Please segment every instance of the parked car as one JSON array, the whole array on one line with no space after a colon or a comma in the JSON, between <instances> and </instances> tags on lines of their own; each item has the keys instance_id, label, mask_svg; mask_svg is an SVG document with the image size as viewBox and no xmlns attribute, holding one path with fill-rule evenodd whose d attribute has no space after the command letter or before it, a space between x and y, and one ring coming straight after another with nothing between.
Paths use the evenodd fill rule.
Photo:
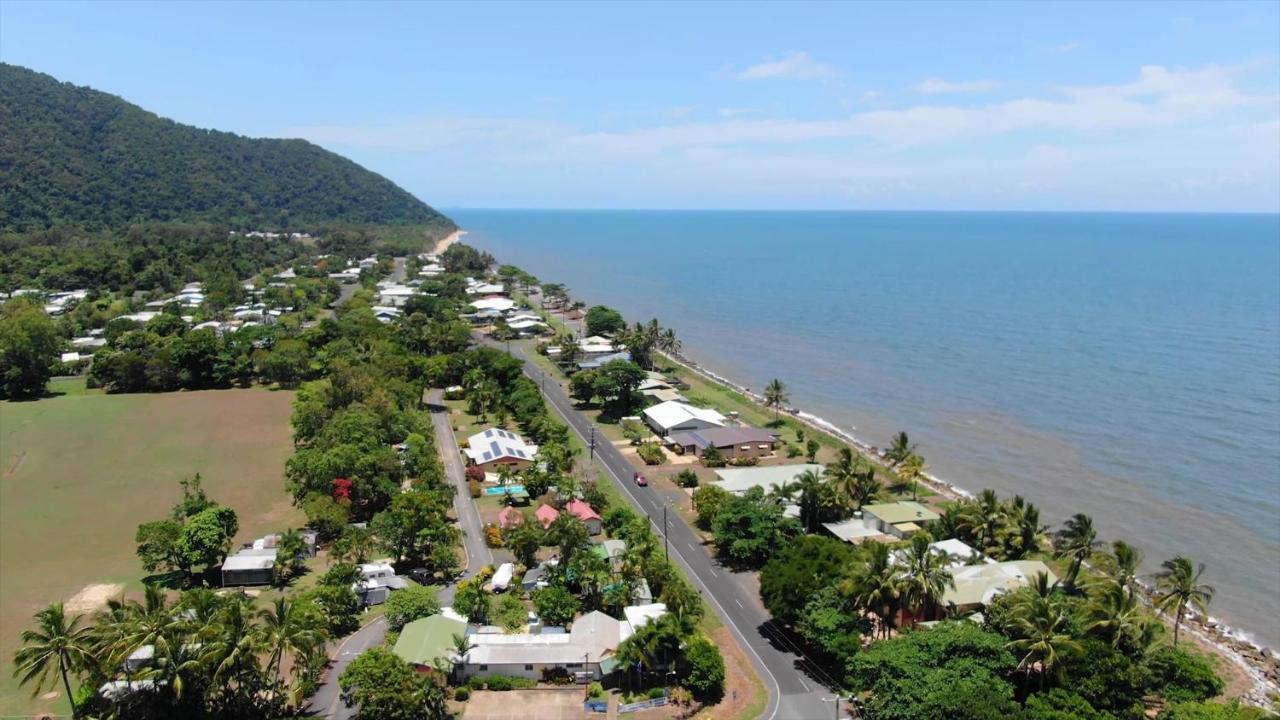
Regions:
<instances>
[{"instance_id":1,"label":"parked car","mask_svg":"<svg viewBox=\"0 0 1280 720\"><path fill-rule=\"evenodd\" d=\"M410 570L409 575L410 578L422 585L430 584L434 578L433 573L426 568L417 568Z\"/></svg>"},{"instance_id":2,"label":"parked car","mask_svg":"<svg viewBox=\"0 0 1280 720\"><path fill-rule=\"evenodd\" d=\"M633 476L633 480L637 486L646 487L648 484L646 477L642 474L636 471Z\"/></svg>"}]
</instances>

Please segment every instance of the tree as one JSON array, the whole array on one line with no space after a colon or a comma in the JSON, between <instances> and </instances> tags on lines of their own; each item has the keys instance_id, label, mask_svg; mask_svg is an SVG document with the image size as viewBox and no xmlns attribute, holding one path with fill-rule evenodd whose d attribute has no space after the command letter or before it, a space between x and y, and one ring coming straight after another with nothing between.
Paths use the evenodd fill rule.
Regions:
<instances>
[{"instance_id":1,"label":"tree","mask_svg":"<svg viewBox=\"0 0 1280 720\"><path fill-rule=\"evenodd\" d=\"M1123 643L1134 641L1141 633L1143 629L1144 613L1137 598L1131 593L1127 592L1124 586L1114 582L1107 582L1094 589L1087 607L1088 617L1087 631L1095 634L1110 642L1113 647L1118 647Z\"/></svg>"},{"instance_id":2,"label":"tree","mask_svg":"<svg viewBox=\"0 0 1280 720\"><path fill-rule=\"evenodd\" d=\"M231 541L238 531L238 521L235 511L225 506L212 506L198 513L187 521L175 543L175 553L182 568L189 569L198 566L208 567L221 563L229 550Z\"/></svg>"},{"instance_id":3,"label":"tree","mask_svg":"<svg viewBox=\"0 0 1280 720\"><path fill-rule=\"evenodd\" d=\"M545 625L563 626L572 621L579 611L579 602L576 596L564 587L552 586L539 589L534 592L532 597L537 614Z\"/></svg>"},{"instance_id":4,"label":"tree","mask_svg":"<svg viewBox=\"0 0 1280 720\"><path fill-rule=\"evenodd\" d=\"M759 567L779 547L800 530L793 519L784 517L784 507L766 498L761 488L752 488L742 495L730 496L712 522L712 532L719 552L732 563L744 567Z\"/></svg>"},{"instance_id":5,"label":"tree","mask_svg":"<svg viewBox=\"0 0 1280 720\"><path fill-rule=\"evenodd\" d=\"M304 567L303 563L307 550L306 542L300 533L295 528L289 528L280 533L277 545L277 564L283 567L286 573L291 576L301 571Z\"/></svg>"},{"instance_id":6,"label":"tree","mask_svg":"<svg viewBox=\"0 0 1280 720\"><path fill-rule=\"evenodd\" d=\"M597 305L588 309L585 314L585 321L588 334L593 335L611 335L625 329L625 321L619 312L605 306Z\"/></svg>"},{"instance_id":7,"label":"tree","mask_svg":"<svg viewBox=\"0 0 1280 720\"><path fill-rule=\"evenodd\" d=\"M710 530L716 517L724 507L731 497L730 493L717 485L706 485L694 490L692 497L693 504L697 514L697 525L704 530Z\"/></svg>"},{"instance_id":8,"label":"tree","mask_svg":"<svg viewBox=\"0 0 1280 720\"><path fill-rule=\"evenodd\" d=\"M1177 703L1168 707L1158 716L1158 720L1258 720L1267 716L1258 713L1254 708L1247 706L1242 706L1238 699L1225 704L1213 702L1195 702Z\"/></svg>"},{"instance_id":9,"label":"tree","mask_svg":"<svg viewBox=\"0 0 1280 720\"><path fill-rule=\"evenodd\" d=\"M701 702L708 704L717 703L723 697L725 676L725 667L719 648L703 635L699 635L688 641L684 649L684 662L687 667L681 683Z\"/></svg>"},{"instance_id":10,"label":"tree","mask_svg":"<svg viewBox=\"0 0 1280 720\"><path fill-rule=\"evenodd\" d=\"M774 378L767 385L764 392L765 407L773 409L776 423L779 419L779 412L789 401L789 394L785 385L780 379Z\"/></svg>"},{"instance_id":11,"label":"tree","mask_svg":"<svg viewBox=\"0 0 1280 720\"><path fill-rule=\"evenodd\" d=\"M23 686L34 683L33 696L56 682L52 676L55 672L60 675L73 718L79 716L69 680L69 673L92 665L90 629L80 626L82 616L66 617L62 603L54 603L35 614L36 629L23 631L21 635L22 646L14 655L15 675Z\"/></svg>"},{"instance_id":12,"label":"tree","mask_svg":"<svg viewBox=\"0 0 1280 720\"><path fill-rule=\"evenodd\" d=\"M807 470L795 478L794 488L799 496L799 502L800 516L806 532L812 533L817 522L823 510L823 493L825 482L823 475L813 470Z\"/></svg>"},{"instance_id":13,"label":"tree","mask_svg":"<svg viewBox=\"0 0 1280 720\"><path fill-rule=\"evenodd\" d=\"M175 570L181 570L185 572L188 568L177 551L177 542L184 528L180 522L172 520L162 520L140 524L135 535L136 551L144 569L148 572Z\"/></svg>"},{"instance_id":14,"label":"tree","mask_svg":"<svg viewBox=\"0 0 1280 720\"><path fill-rule=\"evenodd\" d=\"M890 446L885 452L884 456L891 466L896 466L902 463L916 451L916 445L910 442L910 439L905 431L901 431L892 438Z\"/></svg>"},{"instance_id":15,"label":"tree","mask_svg":"<svg viewBox=\"0 0 1280 720\"><path fill-rule=\"evenodd\" d=\"M1205 564L1194 565L1190 559L1184 556L1177 556L1163 562L1160 571L1156 573L1157 592L1155 598L1156 607L1164 611L1174 613L1174 647L1178 642L1180 628L1188 607L1201 614L1206 614L1215 592L1214 587L1199 582L1206 568Z\"/></svg>"},{"instance_id":16,"label":"tree","mask_svg":"<svg viewBox=\"0 0 1280 720\"><path fill-rule=\"evenodd\" d=\"M1065 654L1082 650L1080 644L1071 635L1068 628L1069 619L1058 604L1046 598L1035 598L1015 620L1013 631L1016 635L1007 646L1021 656L1017 667L1029 677L1037 673L1042 688L1045 678L1060 672L1060 662Z\"/></svg>"},{"instance_id":17,"label":"tree","mask_svg":"<svg viewBox=\"0 0 1280 720\"><path fill-rule=\"evenodd\" d=\"M292 654L295 658L322 645L327 635L322 628L318 612L308 603L295 601L278 596L271 607L258 610L260 644L270 655L268 662L269 671L276 683L280 683L280 668L285 654Z\"/></svg>"},{"instance_id":18,"label":"tree","mask_svg":"<svg viewBox=\"0 0 1280 720\"><path fill-rule=\"evenodd\" d=\"M25 298L17 298L0 305L0 398L21 398L36 397L44 393L61 343L54 322L39 305Z\"/></svg>"},{"instance_id":19,"label":"tree","mask_svg":"<svg viewBox=\"0 0 1280 720\"><path fill-rule=\"evenodd\" d=\"M851 576L841 587L856 606L871 611L878 617L881 634L886 638L894 626L902 598L897 569L892 562L889 547L882 543L871 541L862 546L867 561L855 564Z\"/></svg>"},{"instance_id":20,"label":"tree","mask_svg":"<svg viewBox=\"0 0 1280 720\"><path fill-rule=\"evenodd\" d=\"M595 394L622 413L629 413L634 404L637 389L647 376L643 368L635 362L619 359L606 363L596 370L594 380Z\"/></svg>"},{"instance_id":21,"label":"tree","mask_svg":"<svg viewBox=\"0 0 1280 720\"><path fill-rule=\"evenodd\" d=\"M1225 686L1223 681L1215 672L1213 663L1205 656L1191 653L1180 648L1166 646L1152 653L1147 662L1148 667L1151 671L1155 685L1160 688L1159 693L1166 702L1176 703L1204 701L1220 696Z\"/></svg>"},{"instance_id":22,"label":"tree","mask_svg":"<svg viewBox=\"0 0 1280 720\"><path fill-rule=\"evenodd\" d=\"M852 565L855 553L848 543L824 536L807 535L797 539L772 555L760 573L760 594L765 606L776 621L794 625L807 603L821 590L839 581L841 569Z\"/></svg>"},{"instance_id":23,"label":"tree","mask_svg":"<svg viewBox=\"0 0 1280 720\"><path fill-rule=\"evenodd\" d=\"M515 556L518 562L528 568L532 567L536 562L536 554L543 542L544 533L539 523L530 520L526 520L510 527L503 531L503 540L505 545Z\"/></svg>"},{"instance_id":24,"label":"tree","mask_svg":"<svg viewBox=\"0 0 1280 720\"><path fill-rule=\"evenodd\" d=\"M586 527L580 519L567 512L561 512L547 529L546 538L559 547L560 561L563 565L571 562L575 554L588 545L590 535Z\"/></svg>"},{"instance_id":25,"label":"tree","mask_svg":"<svg viewBox=\"0 0 1280 720\"><path fill-rule=\"evenodd\" d=\"M1114 720L1114 716L1096 709L1084 698L1063 688L1054 688L1048 691L1031 695L1027 700L1021 720Z\"/></svg>"},{"instance_id":26,"label":"tree","mask_svg":"<svg viewBox=\"0 0 1280 720\"><path fill-rule=\"evenodd\" d=\"M1092 556L1093 552L1101 544L1097 539L1097 534L1093 527L1092 520L1088 515L1077 513L1067 520L1055 538L1055 553L1057 557L1071 561L1065 586L1074 589L1083 563Z\"/></svg>"},{"instance_id":27,"label":"tree","mask_svg":"<svg viewBox=\"0 0 1280 720\"><path fill-rule=\"evenodd\" d=\"M945 568L950 560L943 554L935 552L930 543L930 537L925 533L916 533L906 548L899 573L899 586L904 606L910 608L913 627L921 616L931 617L946 590L956 588L951 572Z\"/></svg>"},{"instance_id":28,"label":"tree","mask_svg":"<svg viewBox=\"0 0 1280 720\"><path fill-rule=\"evenodd\" d=\"M377 514L370 523L370 528L396 560L405 560L414 564L420 564L431 555L432 548L441 544L452 545L456 539L457 529L448 523L445 515L449 502L444 494L419 488L395 495L389 508Z\"/></svg>"},{"instance_id":29,"label":"tree","mask_svg":"<svg viewBox=\"0 0 1280 720\"><path fill-rule=\"evenodd\" d=\"M589 404L596 395L596 383L597 375L594 370L581 370L571 375L569 392L570 396L582 404Z\"/></svg>"},{"instance_id":30,"label":"tree","mask_svg":"<svg viewBox=\"0 0 1280 720\"><path fill-rule=\"evenodd\" d=\"M415 720L421 718L440 720L448 716L444 711L444 691L428 676L420 675L407 663L386 647L376 647L361 654L347 666L339 679L343 701L349 706L357 706L356 720Z\"/></svg>"},{"instance_id":31,"label":"tree","mask_svg":"<svg viewBox=\"0 0 1280 720\"><path fill-rule=\"evenodd\" d=\"M473 578L459 583L455 595L453 606L456 611L465 617L473 624L487 624L491 613L491 600L489 594L484 591L482 583Z\"/></svg>"},{"instance_id":32,"label":"tree","mask_svg":"<svg viewBox=\"0 0 1280 720\"><path fill-rule=\"evenodd\" d=\"M1117 584L1132 595L1136 587L1138 570L1143 560L1143 554L1141 550L1122 540L1117 540L1112 543L1112 552L1107 567L1108 573Z\"/></svg>"},{"instance_id":33,"label":"tree","mask_svg":"<svg viewBox=\"0 0 1280 720\"><path fill-rule=\"evenodd\" d=\"M974 542L978 546L987 551L994 547L997 536L1005 526L1005 513L996 491L989 489L983 489L974 501L963 504L959 517L959 526Z\"/></svg>"},{"instance_id":34,"label":"tree","mask_svg":"<svg viewBox=\"0 0 1280 720\"><path fill-rule=\"evenodd\" d=\"M898 475L903 485L911 488L913 500L917 500L919 479L924 475L925 465L923 457L913 452L909 457L898 466Z\"/></svg>"},{"instance_id":35,"label":"tree","mask_svg":"<svg viewBox=\"0 0 1280 720\"><path fill-rule=\"evenodd\" d=\"M424 586L411 586L390 594L385 602L386 616L390 629L398 632L409 622L439 613L441 609L435 588Z\"/></svg>"}]
</instances>

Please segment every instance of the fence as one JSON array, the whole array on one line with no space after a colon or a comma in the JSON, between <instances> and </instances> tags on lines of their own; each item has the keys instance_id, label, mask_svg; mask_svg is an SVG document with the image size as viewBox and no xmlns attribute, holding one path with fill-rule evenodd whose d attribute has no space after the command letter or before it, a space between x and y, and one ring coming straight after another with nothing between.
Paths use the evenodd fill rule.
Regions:
<instances>
[{"instance_id":1,"label":"fence","mask_svg":"<svg viewBox=\"0 0 1280 720\"><path fill-rule=\"evenodd\" d=\"M617 711L621 714L634 712L645 709L665 706L668 702L668 697L661 697L644 701L620 705Z\"/></svg>"}]
</instances>

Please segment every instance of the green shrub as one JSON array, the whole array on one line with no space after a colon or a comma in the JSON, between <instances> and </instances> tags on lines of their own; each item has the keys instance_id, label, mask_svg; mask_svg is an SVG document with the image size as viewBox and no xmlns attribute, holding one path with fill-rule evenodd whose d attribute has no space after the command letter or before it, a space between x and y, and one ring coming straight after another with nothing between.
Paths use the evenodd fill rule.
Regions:
<instances>
[{"instance_id":1,"label":"green shrub","mask_svg":"<svg viewBox=\"0 0 1280 720\"><path fill-rule=\"evenodd\" d=\"M589 698L601 698L605 697L605 693L600 682L591 682L588 686L587 693Z\"/></svg>"},{"instance_id":2,"label":"green shrub","mask_svg":"<svg viewBox=\"0 0 1280 720\"><path fill-rule=\"evenodd\" d=\"M537 684L535 680L518 677L499 675L472 678L468 683L472 690L505 691L534 688Z\"/></svg>"},{"instance_id":3,"label":"green shrub","mask_svg":"<svg viewBox=\"0 0 1280 720\"><path fill-rule=\"evenodd\" d=\"M481 487L479 483L474 480L469 480L468 485L469 493L471 498L476 499L481 497Z\"/></svg>"},{"instance_id":4,"label":"green shrub","mask_svg":"<svg viewBox=\"0 0 1280 720\"><path fill-rule=\"evenodd\" d=\"M656 687L650 689L647 693L647 697L652 700L653 699L661 698L666 696L666 692L665 688L660 687Z\"/></svg>"},{"instance_id":5,"label":"green shrub","mask_svg":"<svg viewBox=\"0 0 1280 720\"><path fill-rule=\"evenodd\" d=\"M747 466L754 466L758 464L758 459L754 457L741 456L743 457L735 457L730 463L731 465L740 467Z\"/></svg>"},{"instance_id":6,"label":"green shrub","mask_svg":"<svg viewBox=\"0 0 1280 720\"><path fill-rule=\"evenodd\" d=\"M698 476L693 470L686 468L677 473L672 479L679 487L686 488L694 488L698 486L699 482Z\"/></svg>"},{"instance_id":7,"label":"green shrub","mask_svg":"<svg viewBox=\"0 0 1280 720\"><path fill-rule=\"evenodd\" d=\"M639 447L637 452L640 458L644 461L646 465L658 465L662 464L667 460L664 452L658 444L654 443L647 443Z\"/></svg>"},{"instance_id":8,"label":"green shrub","mask_svg":"<svg viewBox=\"0 0 1280 720\"><path fill-rule=\"evenodd\" d=\"M702 458L702 462L705 467L712 468L725 467L726 461L721 452L714 446L709 446L704 452Z\"/></svg>"},{"instance_id":9,"label":"green shrub","mask_svg":"<svg viewBox=\"0 0 1280 720\"><path fill-rule=\"evenodd\" d=\"M464 702L468 700L470 695L470 688L464 685L459 687L454 690L454 699L460 702Z\"/></svg>"},{"instance_id":10,"label":"green shrub","mask_svg":"<svg viewBox=\"0 0 1280 720\"><path fill-rule=\"evenodd\" d=\"M792 458L799 457L804 452L794 445L788 444L786 447L786 455L788 458Z\"/></svg>"}]
</instances>

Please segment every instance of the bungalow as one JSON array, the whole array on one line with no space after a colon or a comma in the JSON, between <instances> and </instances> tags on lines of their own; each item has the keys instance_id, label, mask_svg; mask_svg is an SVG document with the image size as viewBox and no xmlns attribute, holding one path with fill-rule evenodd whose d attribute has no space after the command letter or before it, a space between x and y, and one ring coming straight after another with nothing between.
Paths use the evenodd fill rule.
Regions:
<instances>
[{"instance_id":1,"label":"bungalow","mask_svg":"<svg viewBox=\"0 0 1280 720\"><path fill-rule=\"evenodd\" d=\"M502 284L477 282L466 289L467 294L474 295L504 295L508 292Z\"/></svg>"},{"instance_id":2,"label":"bungalow","mask_svg":"<svg viewBox=\"0 0 1280 720\"><path fill-rule=\"evenodd\" d=\"M472 634L467 637L473 646L459 666L462 678L497 675L514 676L537 680L557 675L568 675L583 681L601 679L617 666L614 654L622 641L633 633L627 624L597 610L577 618L568 633Z\"/></svg>"},{"instance_id":3,"label":"bungalow","mask_svg":"<svg viewBox=\"0 0 1280 720\"><path fill-rule=\"evenodd\" d=\"M464 452L468 459L468 464L480 467L486 471L494 471L503 466L515 469L521 469L532 466L538 447L528 444L518 435L509 431L497 428L490 428L469 437Z\"/></svg>"},{"instance_id":4,"label":"bungalow","mask_svg":"<svg viewBox=\"0 0 1280 720\"><path fill-rule=\"evenodd\" d=\"M418 619L406 624L402 629L393 649L394 653L421 673L429 672L435 669L437 661L452 661L456 655L454 635L465 636L467 632L467 623L441 613Z\"/></svg>"},{"instance_id":5,"label":"bungalow","mask_svg":"<svg viewBox=\"0 0 1280 720\"><path fill-rule=\"evenodd\" d=\"M947 569L961 568L984 560L984 556L976 550L962 541L953 538L931 543L929 546L932 552L945 560ZM890 562L894 564L906 562L908 552L904 549L899 549L890 555ZM985 559L986 564L992 564L996 561Z\"/></svg>"},{"instance_id":6,"label":"bungalow","mask_svg":"<svg viewBox=\"0 0 1280 720\"><path fill-rule=\"evenodd\" d=\"M586 370L597 369L610 362L619 360L626 361L631 361L632 357L628 350L619 352L602 355L598 355L581 360L576 363L577 370Z\"/></svg>"},{"instance_id":7,"label":"bungalow","mask_svg":"<svg viewBox=\"0 0 1280 720\"><path fill-rule=\"evenodd\" d=\"M608 561L615 571L621 565L626 551L627 545L625 541L618 539L607 539L592 547L592 552L602 559Z\"/></svg>"},{"instance_id":8,"label":"bungalow","mask_svg":"<svg viewBox=\"0 0 1280 720\"><path fill-rule=\"evenodd\" d=\"M72 339L71 344L74 348L92 350L103 347L107 344L107 340L103 337L84 336Z\"/></svg>"},{"instance_id":9,"label":"bungalow","mask_svg":"<svg viewBox=\"0 0 1280 720\"><path fill-rule=\"evenodd\" d=\"M535 512L535 517L545 529L549 528L559 516L559 512L556 508L544 503L537 508Z\"/></svg>"},{"instance_id":10,"label":"bungalow","mask_svg":"<svg viewBox=\"0 0 1280 720\"><path fill-rule=\"evenodd\" d=\"M526 571L521 581L521 589L525 592L531 592L537 589L543 588L548 586L546 565L540 565Z\"/></svg>"},{"instance_id":11,"label":"bungalow","mask_svg":"<svg viewBox=\"0 0 1280 720\"><path fill-rule=\"evenodd\" d=\"M767 493L791 484L799 476L807 471L822 472L824 466L817 464L792 464L773 466L733 468L723 468L715 470L718 480L713 483L730 493L740 495L755 487L760 487Z\"/></svg>"},{"instance_id":12,"label":"bungalow","mask_svg":"<svg viewBox=\"0 0 1280 720\"><path fill-rule=\"evenodd\" d=\"M521 512L513 506L506 506L498 513L498 526L502 529L509 529L524 522L524 518Z\"/></svg>"},{"instance_id":13,"label":"bungalow","mask_svg":"<svg viewBox=\"0 0 1280 720\"><path fill-rule=\"evenodd\" d=\"M601 517L589 504L582 500L575 499L566 504L565 510L575 516L582 521L591 535L600 534L603 530Z\"/></svg>"},{"instance_id":14,"label":"bungalow","mask_svg":"<svg viewBox=\"0 0 1280 720\"><path fill-rule=\"evenodd\" d=\"M273 583L277 552L274 548L266 549L249 549L242 550L224 560L221 570L222 586L265 585Z\"/></svg>"},{"instance_id":15,"label":"bungalow","mask_svg":"<svg viewBox=\"0 0 1280 720\"><path fill-rule=\"evenodd\" d=\"M711 447L715 447L725 459L745 458L757 458L772 455L777 445L779 434L768 430L750 427L717 427L704 429L673 432L667 438L668 443L688 454L700 457Z\"/></svg>"},{"instance_id":16,"label":"bungalow","mask_svg":"<svg viewBox=\"0 0 1280 720\"><path fill-rule=\"evenodd\" d=\"M505 313L516 308L516 303L508 298L487 298L469 301L469 305L477 311L493 310L501 313Z\"/></svg>"},{"instance_id":17,"label":"bungalow","mask_svg":"<svg viewBox=\"0 0 1280 720\"><path fill-rule=\"evenodd\" d=\"M404 306L414 295L418 294L418 289L403 285L390 285L379 290L378 297L380 305L399 308Z\"/></svg>"},{"instance_id":18,"label":"bungalow","mask_svg":"<svg viewBox=\"0 0 1280 720\"><path fill-rule=\"evenodd\" d=\"M682 394L660 373L653 371L648 371L647 378L637 389L641 394L658 402L679 401L686 401Z\"/></svg>"},{"instance_id":19,"label":"bungalow","mask_svg":"<svg viewBox=\"0 0 1280 720\"><path fill-rule=\"evenodd\" d=\"M714 427L723 427L727 421L723 415L713 409L701 408L675 401L668 401L644 409L643 414L646 423L660 436L665 436L671 432L704 429Z\"/></svg>"},{"instance_id":20,"label":"bungalow","mask_svg":"<svg viewBox=\"0 0 1280 720\"><path fill-rule=\"evenodd\" d=\"M981 610L998 595L1016 590L1029 584L1038 573L1045 573L1052 584L1057 582L1057 578L1044 562L1031 560L1020 560L959 567L951 570L955 587L946 589L942 598L943 604L950 607L953 615L965 615Z\"/></svg>"},{"instance_id":21,"label":"bungalow","mask_svg":"<svg viewBox=\"0 0 1280 720\"><path fill-rule=\"evenodd\" d=\"M522 335L534 335L541 334L547 331L548 327L545 323L540 320L521 319L509 321L506 326Z\"/></svg>"},{"instance_id":22,"label":"bungalow","mask_svg":"<svg viewBox=\"0 0 1280 720\"><path fill-rule=\"evenodd\" d=\"M860 513L855 513L855 517L837 522L822 523L823 527L835 538L849 543L856 544L872 540L889 543L896 542L897 538L885 534L880 531L874 521L869 521Z\"/></svg>"},{"instance_id":23,"label":"bungalow","mask_svg":"<svg viewBox=\"0 0 1280 720\"><path fill-rule=\"evenodd\" d=\"M583 355L598 355L615 353L625 349L623 345L617 343L612 339L597 335L581 339L578 343L579 353Z\"/></svg>"},{"instance_id":24,"label":"bungalow","mask_svg":"<svg viewBox=\"0 0 1280 720\"><path fill-rule=\"evenodd\" d=\"M398 307L390 306L373 306L371 309L376 319L384 323L389 323L402 316L402 312Z\"/></svg>"},{"instance_id":25,"label":"bungalow","mask_svg":"<svg viewBox=\"0 0 1280 720\"><path fill-rule=\"evenodd\" d=\"M862 511L866 520L874 522L876 529L883 533L902 539L909 537L927 525L939 519L939 515L919 503L910 501L864 505Z\"/></svg>"}]
</instances>

